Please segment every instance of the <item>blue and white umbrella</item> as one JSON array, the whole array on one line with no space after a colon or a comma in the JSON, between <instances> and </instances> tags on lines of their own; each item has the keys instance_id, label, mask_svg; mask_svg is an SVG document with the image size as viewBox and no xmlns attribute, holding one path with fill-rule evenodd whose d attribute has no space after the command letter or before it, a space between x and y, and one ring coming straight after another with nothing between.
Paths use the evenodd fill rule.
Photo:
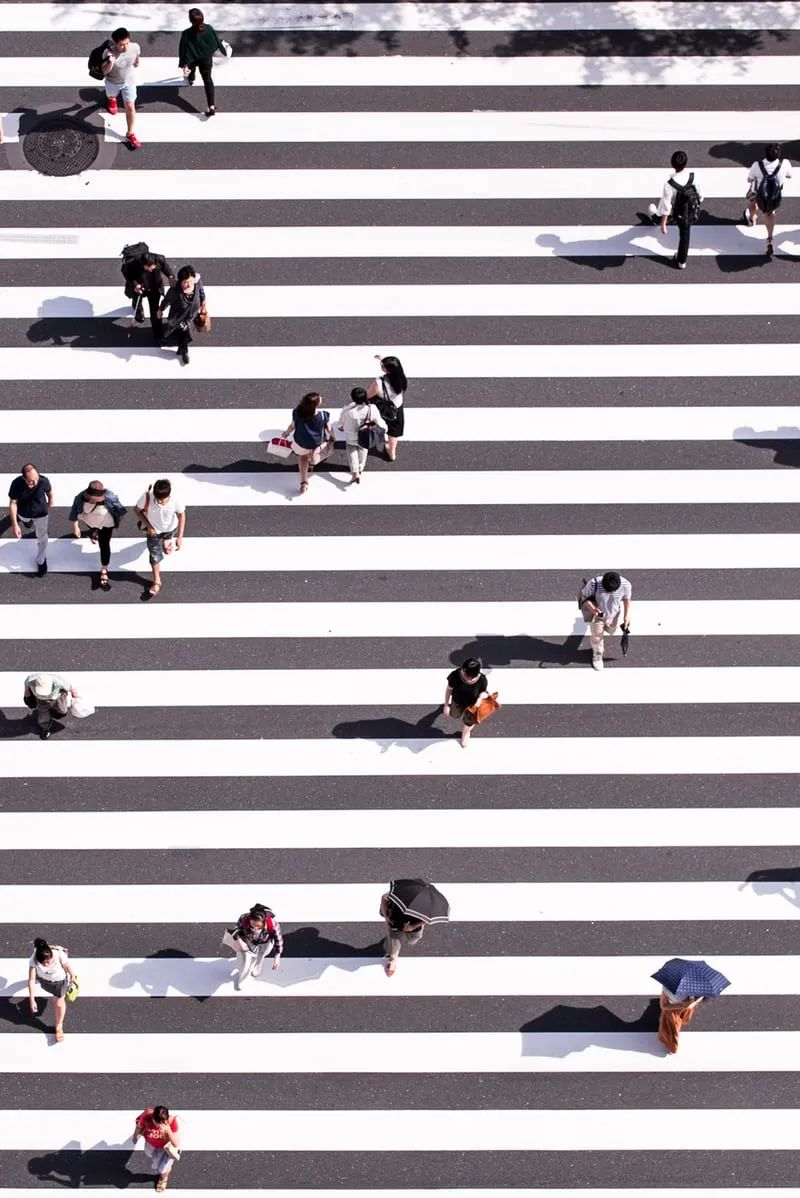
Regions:
<instances>
[{"instance_id":1,"label":"blue and white umbrella","mask_svg":"<svg viewBox=\"0 0 800 1198\"><path fill-rule=\"evenodd\" d=\"M688 960L680 958L673 958L668 961L656 972L651 976L677 997L717 997L731 984L725 976L702 960Z\"/></svg>"}]
</instances>

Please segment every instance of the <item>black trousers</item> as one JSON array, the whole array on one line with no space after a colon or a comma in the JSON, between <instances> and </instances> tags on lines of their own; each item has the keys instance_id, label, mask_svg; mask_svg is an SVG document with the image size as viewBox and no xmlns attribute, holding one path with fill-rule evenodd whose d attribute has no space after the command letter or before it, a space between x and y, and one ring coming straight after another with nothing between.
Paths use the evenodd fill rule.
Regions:
<instances>
[{"instance_id":1,"label":"black trousers","mask_svg":"<svg viewBox=\"0 0 800 1198\"><path fill-rule=\"evenodd\" d=\"M207 106L215 106L215 87L212 76L212 55L198 61L196 66L191 67L188 79L190 83L194 84L197 69L199 68L205 90Z\"/></svg>"},{"instance_id":2,"label":"black trousers","mask_svg":"<svg viewBox=\"0 0 800 1198\"><path fill-rule=\"evenodd\" d=\"M99 547L101 566L106 567L110 564L111 554L111 540L114 530L112 526L108 528L102 528L98 530L97 542Z\"/></svg>"},{"instance_id":3,"label":"black trousers","mask_svg":"<svg viewBox=\"0 0 800 1198\"><path fill-rule=\"evenodd\" d=\"M677 262L680 264L687 262L690 242L691 225L680 223L677 226L679 233L679 238L677 254Z\"/></svg>"},{"instance_id":4,"label":"black trousers","mask_svg":"<svg viewBox=\"0 0 800 1198\"><path fill-rule=\"evenodd\" d=\"M134 318L137 314L137 310L143 312L143 306L146 298L148 305L154 342L160 342L162 335L162 324L157 314L162 298L160 291L152 290L132 297Z\"/></svg>"}]
</instances>

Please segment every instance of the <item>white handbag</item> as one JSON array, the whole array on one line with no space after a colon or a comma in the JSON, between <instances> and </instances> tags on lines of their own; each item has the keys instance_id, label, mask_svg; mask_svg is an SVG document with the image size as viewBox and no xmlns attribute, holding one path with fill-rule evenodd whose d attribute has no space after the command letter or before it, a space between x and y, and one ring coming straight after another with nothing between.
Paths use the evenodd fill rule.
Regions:
<instances>
[{"instance_id":1,"label":"white handbag","mask_svg":"<svg viewBox=\"0 0 800 1198\"><path fill-rule=\"evenodd\" d=\"M284 459L291 457L293 452L291 442L284 438L273 437L266 448L268 453L279 458Z\"/></svg>"},{"instance_id":2,"label":"white handbag","mask_svg":"<svg viewBox=\"0 0 800 1198\"><path fill-rule=\"evenodd\" d=\"M86 718L94 714L96 710L92 704L82 696L74 696L70 707L70 711L72 715L79 719Z\"/></svg>"},{"instance_id":3,"label":"white handbag","mask_svg":"<svg viewBox=\"0 0 800 1198\"><path fill-rule=\"evenodd\" d=\"M217 49L214 53L214 60L218 63L223 63L227 61L232 57L233 51L232 46L224 39L220 42L222 49Z\"/></svg>"}]
</instances>

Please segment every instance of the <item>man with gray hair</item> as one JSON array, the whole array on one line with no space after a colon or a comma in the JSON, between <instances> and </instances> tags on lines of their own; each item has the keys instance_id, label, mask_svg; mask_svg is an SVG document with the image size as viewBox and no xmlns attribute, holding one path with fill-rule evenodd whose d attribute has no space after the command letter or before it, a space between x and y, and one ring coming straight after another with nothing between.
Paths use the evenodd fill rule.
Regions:
<instances>
[{"instance_id":1,"label":"man with gray hair","mask_svg":"<svg viewBox=\"0 0 800 1198\"><path fill-rule=\"evenodd\" d=\"M35 711L40 738L45 740L51 735L53 715L64 717L68 712L74 699L77 695L75 688L58 675L47 673L34 673L25 678L23 698L24 704Z\"/></svg>"},{"instance_id":2,"label":"man with gray hair","mask_svg":"<svg viewBox=\"0 0 800 1198\"><path fill-rule=\"evenodd\" d=\"M623 615L623 631L628 629L632 588L630 582L615 571L608 571L585 581L578 595L578 602L584 620L589 627L592 653L592 667L598 671L603 669L604 639L606 635L613 635L617 628L621 610Z\"/></svg>"},{"instance_id":3,"label":"man with gray hair","mask_svg":"<svg viewBox=\"0 0 800 1198\"><path fill-rule=\"evenodd\" d=\"M47 573L47 559L49 510L53 503L52 487L48 478L40 474L33 463L26 463L21 469L20 475L12 481L8 494L9 500L9 516L13 534L18 540L23 536L22 527L34 529L37 541L37 570L40 578Z\"/></svg>"}]
</instances>

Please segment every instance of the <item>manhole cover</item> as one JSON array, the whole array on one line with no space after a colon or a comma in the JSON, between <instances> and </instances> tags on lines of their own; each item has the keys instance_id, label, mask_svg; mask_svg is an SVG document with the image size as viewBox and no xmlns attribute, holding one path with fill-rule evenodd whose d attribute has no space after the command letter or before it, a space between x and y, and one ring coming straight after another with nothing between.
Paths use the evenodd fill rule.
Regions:
<instances>
[{"instance_id":1,"label":"manhole cover","mask_svg":"<svg viewBox=\"0 0 800 1198\"><path fill-rule=\"evenodd\" d=\"M83 125L61 117L44 119L32 130L24 134L22 149L26 160L37 172L52 176L65 176L78 174L90 168L96 160L100 149L98 136Z\"/></svg>"}]
</instances>

